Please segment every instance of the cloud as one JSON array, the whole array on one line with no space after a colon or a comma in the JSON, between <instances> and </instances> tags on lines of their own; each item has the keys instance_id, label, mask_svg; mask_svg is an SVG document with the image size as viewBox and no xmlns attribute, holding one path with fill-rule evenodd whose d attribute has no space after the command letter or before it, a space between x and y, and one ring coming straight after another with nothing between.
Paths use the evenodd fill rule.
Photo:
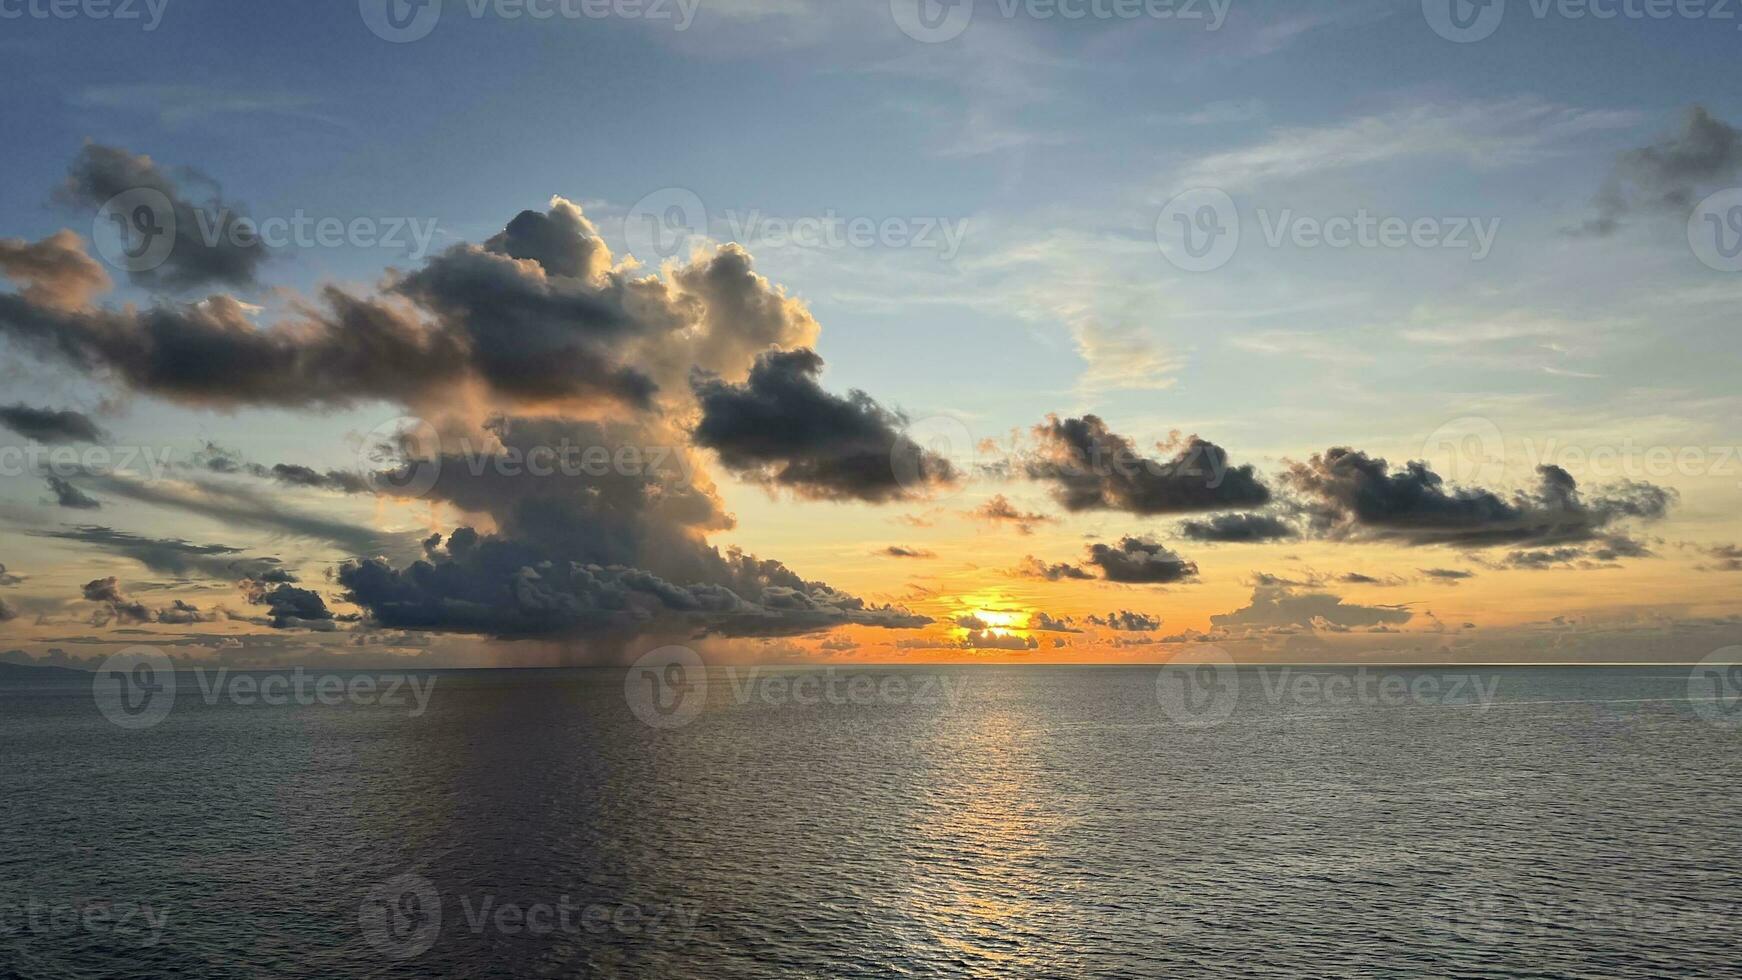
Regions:
<instances>
[{"instance_id":1,"label":"cloud","mask_svg":"<svg viewBox=\"0 0 1742 980\"><path fill-rule=\"evenodd\" d=\"M1463 570L1439 568L1422 569L1421 574L1430 579L1452 584L1472 579L1477 575L1473 572Z\"/></svg>"},{"instance_id":2,"label":"cloud","mask_svg":"<svg viewBox=\"0 0 1742 980\"><path fill-rule=\"evenodd\" d=\"M27 532L36 537L72 542L91 546L138 562L151 570L177 576L198 575L210 578L234 580L246 577L257 577L273 570L278 565L275 558L243 558L240 549L217 545L200 545L177 539L152 539L101 526L85 525L58 531Z\"/></svg>"},{"instance_id":3,"label":"cloud","mask_svg":"<svg viewBox=\"0 0 1742 980\"><path fill-rule=\"evenodd\" d=\"M1053 564L1044 562L1033 556L1026 556L1013 573L1019 577L1044 579L1049 581L1084 580L1092 580L1096 577L1091 573L1076 566L1064 563Z\"/></svg>"},{"instance_id":4,"label":"cloud","mask_svg":"<svg viewBox=\"0 0 1742 980\"><path fill-rule=\"evenodd\" d=\"M1195 579L1199 571L1196 564L1177 555L1158 543L1126 536L1117 546L1095 544L1090 547L1086 564L1099 568L1106 581L1125 584L1169 584Z\"/></svg>"},{"instance_id":5,"label":"cloud","mask_svg":"<svg viewBox=\"0 0 1742 980\"><path fill-rule=\"evenodd\" d=\"M1494 567L1505 569L1539 570L1554 569L1595 569L1614 568L1623 559L1656 557L1654 553L1643 543L1621 534L1611 534L1590 545L1512 551L1499 563L1489 563Z\"/></svg>"},{"instance_id":6,"label":"cloud","mask_svg":"<svg viewBox=\"0 0 1742 980\"><path fill-rule=\"evenodd\" d=\"M1056 518L1036 512L1023 512L1004 496L999 494L980 507L964 513L971 519L994 526L1010 526L1020 534L1026 536L1032 535L1038 525L1056 522Z\"/></svg>"},{"instance_id":7,"label":"cloud","mask_svg":"<svg viewBox=\"0 0 1742 980\"><path fill-rule=\"evenodd\" d=\"M1413 618L1413 612L1402 606L1364 606L1349 604L1340 597L1328 593L1296 590L1288 586L1256 586L1250 605L1241 609L1211 617L1212 626L1220 630L1263 629L1294 627L1307 628L1321 624L1341 628L1355 628L1405 624Z\"/></svg>"},{"instance_id":8,"label":"cloud","mask_svg":"<svg viewBox=\"0 0 1742 980\"><path fill-rule=\"evenodd\" d=\"M396 549L394 536L355 524L293 509L278 499L250 488L222 481L199 481L145 480L118 472L88 473L78 478L83 483L107 494L158 507L188 513L230 525L333 544L354 554L377 554Z\"/></svg>"},{"instance_id":9,"label":"cloud","mask_svg":"<svg viewBox=\"0 0 1742 980\"><path fill-rule=\"evenodd\" d=\"M21 404L16 404L9 407L0 406L0 426L42 444L95 443L107 438L104 432L87 416L75 411L35 408Z\"/></svg>"},{"instance_id":10,"label":"cloud","mask_svg":"<svg viewBox=\"0 0 1742 980\"><path fill-rule=\"evenodd\" d=\"M1539 485L1534 490L1516 492L1509 497L1481 488L1450 487L1423 462L1413 462L1393 473L1387 461L1349 448L1335 448L1304 463L1293 463L1283 477L1284 483L1302 496L1315 530L1332 538L1392 541L1414 546L1441 545L1477 548L1511 544L1561 545L1593 540L1616 523L1630 519L1663 519L1676 497L1674 491L1643 483L1625 483L1585 499L1572 476L1555 465L1538 467Z\"/></svg>"},{"instance_id":11,"label":"cloud","mask_svg":"<svg viewBox=\"0 0 1742 980\"><path fill-rule=\"evenodd\" d=\"M1742 572L1742 548L1735 545L1715 545L1705 549L1706 554L1714 560L1717 564L1701 566L1701 570L1706 571L1733 572ZM0 578L3 578L4 566L0 566Z\"/></svg>"},{"instance_id":12,"label":"cloud","mask_svg":"<svg viewBox=\"0 0 1742 980\"><path fill-rule=\"evenodd\" d=\"M1057 618L1046 612L1040 611L1030 615L1028 623L1024 629L1035 632L1078 634L1084 632L1075 625L1075 620L1070 617Z\"/></svg>"},{"instance_id":13,"label":"cloud","mask_svg":"<svg viewBox=\"0 0 1742 980\"><path fill-rule=\"evenodd\" d=\"M1683 219L1691 212L1702 191L1733 183L1742 169L1742 132L1711 115L1704 107L1696 105L1687 110L1680 131L1657 142L1622 153L1593 203L1596 214L1579 229L1582 234L1603 236L1615 233L1631 214L1641 211L1672 214Z\"/></svg>"},{"instance_id":14,"label":"cloud","mask_svg":"<svg viewBox=\"0 0 1742 980\"><path fill-rule=\"evenodd\" d=\"M901 546L889 546L879 553L888 557L907 559L922 559L927 560L936 558L937 554L932 551Z\"/></svg>"},{"instance_id":15,"label":"cloud","mask_svg":"<svg viewBox=\"0 0 1742 980\"><path fill-rule=\"evenodd\" d=\"M1069 511L1112 510L1143 516L1191 513L1262 506L1270 502L1270 493L1250 465L1234 468L1221 448L1194 436L1161 448L1175 452L1169 460L1148 459L1137 452L1130 440L1111 431L1101 419L1091 414L1080 419L1061 419L1055 416L1033 430L1039 446L1024 465L1030 479L1054 483L1053 496Z\"/></svg>"},{"instance_id":16,"label":"cloud","mask_svg":"<svg viewBox=\"0 0 1742 980\"><path fill-rule=\"evenodd\" d=\"M1154 632L1160 629L1163 622L1161 618L1129 611L1117 611L1109 614L1105 617L1090 616L1089 622L1097 626L1119 632Z\"/></svg>"},{"instance_id":17,"label":"cloud","mask_svg":"<svg viewBox=\"0 0 1742 980\"><path fill-rule=\"evenodd\" d=\"M133 389L188 404L230 408L251 405L322 409L386 400L438 414L451 413L475 396L495 400L497 409L618 406L651 412L656 397L687 403L692 371L713 372L729 383L743 378L756 354L813 343L819 328L806 309L753 271L749 253L731 244L665 269L665 278L638 275L633 265L613 265L609 249L576 205L554 198L548 213L524 212L484 245L459 244L431 258L415 271L390 276L381 295L361 296L329 286L273 327L254 325L249 307L224 294L190 304L161 300L149 308L67 309L21 294L0 294L0 332L34 352L123 382Z\"/></svg>"},{"instance_id":18,"label":"cloud","mask_svg":"<svg viewBox=\"0 0 1742 980\"><path fill-rule=\"evenodd\" d=\"M173 245L163 263L156 268L132 273L132 279L143 286L179 290L216 286L244 288L255 286L257 271L270 254L260 242L247 240L237 234L237 223L247 215L237 203L224 201L214 181L196 172L188 172L194 182L207 185L212 191L204 201L187 200L178 184L148 157L119 148L88 143L70 167L68 177L55 196L62 202L94 212L118 195L147 188L162 195L159 201L167 201L170 213L150 213L145 217L164 233L173 232ZM140 241L137 229L129 237L130 244Z\"/></svg>"},{"instance_id":19,"label":"cloud","mask_svg":"<svg viewBox=\"0 0 1742 980\"><path fill-rule=\"evenodd\" d=\"M611 647L638 635L663 631L679 635L773 636L802 635L849 624L904 629L925 626L930 620L890 606L873 606L816 582L806 582L777 562L760 560L733 550L724 556L712 549L690 556L709 564L707 579L679 585L646 570L618 565L581 564L529 543L460 529L449 537L444 553L397 571L377 558L342 565L337 579L347 590L346 599L368 610L376 624L397 629L473 633L505 638L566 637L593 639Z\"/></svg>"},{"instance_id":20,"label":"cloud","mask_svg":"<svg viewBox=\"0 0 1742 980\"><path fill-rule=\"evenodd\" d=\"M177 599L170 608L156 610L123 594L116 577L93 580L81 587L82 598L103 608L92 619L93 625L103 625L113 621L123 625L132 624L163 623L173 625L185 625L209 621L207 617L196 607Z\"/></svg>"},{"instance_id":21,"label":"cloud","mask_svg":"<svg viewBox=\"0 0 1742 980\"><path fill-rule=\"evenodd\" d=\"M12 587L21 584L25 581L25 577L9 573L6 565L0 563L0 587Z\"/></svg>"},{"instance_id":22,"label":"cloud","mask_svg":"<svg viewBox=\"0 0 1742 980\"><path fill-rule=\"evenodd\" d=\"M86 253L83 239L71 230L64 229L37 243L29 243L19 239L0 239L0 274L23 285L21 295L27 302L51 309L74 310L84 308L93 297L108 290L112 283L103 268Z\"/></svg>"},{"instance_id":23,"label":"cloud","mask_svg":"<svg viewBox=\"0 0 1742 980\"><path fill-rule=\"evenodd\" d=\"M0 598L0 623L7 622L17 618L17 612L2 598Z\"/></svg>"},{"instance_id":24,"label":"cloud","mask_svg":"<svg viewBox=\"0 0 1742 980\"><path fill-rule=\"evenodd\" d=\"M271 579L264 578L242 582L244 594L249 604L268 607L268 623L275 629L305 629L317 631L330 631L334 629L334 616L327 607L323 598L316 592L281 583L273 587Z\"/></svg>"},{"instance_id":25,"label":"cloud","mask_svg":"<svg viewBox=\"0 0 1742 980\"><path fill-rule=\"evenodd\" d=\"M1256 543L1287 539L1297 536L1298 532L1294 527L1277 518L1261 514L1225 514L1203 521L1186 521L1181 524L1180 533L1189 540L1211 543Z\"/></svg>"},{"instance_id":26,"label":"cloud","mask_svg":"<svg viewBox=\"0 0 1742 980\"><path fill-rule=\"evenodd\" d=\"M1280 127L1258 144L1208 155L1188 165L1177 182L1177 188L1205 187L1242 188L1266 181L1296 179L1353 168L1386 165L1417 158L1461 158L1478 167L1493 168L1538 159L1558 143L1588 133L1630 124L1634 118L1627 113L1576 109L1523 97L1485 102L1434 103L1404 107L1319 127Z\"/></svg>"},{"instance_id":27,"label":"cloud","mask_svg":"<svg viewBox=\"0 0 1742 980\"><path fill-rule=\"evenodd\" d=\"M744 385L734 385L712 375L700 375L692 382L702 415L693 433L696 445L714 450L728 469L771 488L783 488L810 499L882 502L905 499L958 479L950 462L918 446L902 432L908 419L883 407L861 390L842 398L824 391L817 381L824 361L808 347L790 351L766 353L758 357Z\"/></svg>"},{"instance_id":28,"label":"cloud","mask_svg":"<svg viewBox=\"0 0 1742 980\"><path fill-rule=\"evenodd\" d=\"M960 642L961 648L976 650L996 650L1014 652L1024 652L1036 650L1039 646L1038 640L1033 637L987 631L972 631Z\"/></svg>"},{"instance_id":29,"label":"cloud","mask_svg":"<svg viewBox=\"0 0 1742 980\"><path fill-rule=\"evenodd\" d=\"M100 502L84 493L61 477L51 475L46 477L46 483L55 497L56 505L65 509L88 510L99 510L103 507Z\"/></svg>"},{"instance_id":30,"label":"cloud","mask_svg":"<svg viewBox=\"0 0 1742 980\"><path fill-rule=\"evenodd\" d=\"M274 479L285 485L296 487L331 490L348 494L368 494L374 492L368 481L358 474L335 470L329 470L323 473L305 466L288 464L275 464L270 471Z\"/></svg>"}]
</instances>

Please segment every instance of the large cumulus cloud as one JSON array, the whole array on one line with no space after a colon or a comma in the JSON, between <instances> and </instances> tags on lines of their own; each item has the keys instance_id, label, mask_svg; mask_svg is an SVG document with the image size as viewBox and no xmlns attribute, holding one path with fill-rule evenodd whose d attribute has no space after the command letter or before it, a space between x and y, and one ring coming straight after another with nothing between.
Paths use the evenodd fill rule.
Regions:
<instances>
[{"instance_id":1,"label":"large cumulus cloud","mask_svg":"<svg viewBox=\"0 0 1742 980\"><path fill-rule=\"evenodd\" d=\"M381 555L400 543L289 512L263 492L190 474L162 492L89 473L74 482L143 502L330 542L354 555L338 576L346 594L374 623L496 636L618 641L654 633L790 635L850 624L911 628L930 621L899 608L878 606L800 576L781 563L715 547L707 538L734 525L693 448L699 440L733 467L814 497L877 501L953 476L947 464L906 440L901 417L860 392L838 398L816 386L818 324L803 305L756 273L749 253L734 244L703 250L652 272L616 258L579 207L557 198L544 211L524 211L483 242L454 245L411 270L390 272L374 294L330 286L274 324L255 323L256 309L226 294L188 302L162 295L146 307L92 305L107 281L72 234L0 248L0 271L20 287L0 295L0 335L33 353L146 395L223 411L259 406L316 411L387 401L435 421L435 445L390 440L387 473L355 475L293 464L230 470L286 486L428 499L459 510L471 529L428 541L419 562ZM320 628L336 620L318 593L266 578L275 569L225 548L148 539L94 526L47 533L122 553L155 567L207 574L234 569L277 628ZM123 150L93 146L83 151L59 197L87 208L135 186L159 191L181 210L227 206L219 197L193 202L183 179ZM168 290L256 285L265 255L178 242L168 263L135 282ZM636 464L539 472L526 464L538 454L569 447ZM753 445L735 416L761 398L779 446ZM917 485L898 479L903 457L917 465Z\"/></svg>"},{"instance_id":2,"label":"large cumulus cloud","mask_svg":"<svg viewBox=\"0 0 1742 980\"><path fill-rule=\"evenodd\" d=\"M89 308L90 277L68 258L49 262L46 244L12 246L13 262L0 250L0 272L24 288L0 295L0 332L33 352L118 381L134 390L189 404L219 407L335 408L381 399L437 413L467 400L499 407L590 408L603 404L650 412L658 397L687 403L689 374L699 368L731 381L743 380L756 353L814 343L819 328L804 306L754 272L748 252L730 244L651 276L615 260L579 207L557 198L546 213L526 211L484 244L459 244L429 259L420 269L389 276L382 294L365 296L330 286L275 325L262 327L251 320L251 308L222 293L191 303L162 297L149 307ZM55 251L71 247L57 235Z\"/></svg>"}]
</instances>

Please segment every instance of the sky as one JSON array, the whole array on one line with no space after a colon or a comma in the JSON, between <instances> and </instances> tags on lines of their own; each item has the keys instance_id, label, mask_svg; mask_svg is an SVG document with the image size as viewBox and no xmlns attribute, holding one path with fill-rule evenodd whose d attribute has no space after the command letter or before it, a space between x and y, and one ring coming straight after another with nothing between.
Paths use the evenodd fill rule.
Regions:
<instances>
[{"instance_id":1,"label":"sky","mask_svg":"<svg viewBox=\"0 0 1742 980\"><path fill-rule=\"evenodd\" d=\"M143 642L193 663L543 665L619 663L674 643L723 661L1151 663L1214 650L1251 662L1691 662L1742 643L1742 447L1734 311L1742 293L1742 104L1729 80L1742 21L1722 3L1382 0L1313 4L1226 0L335 0L309 5L160 0L0 0L0 127L8 137L0 228L0 658L80 665Z\"/></svg>"}]
</instances>

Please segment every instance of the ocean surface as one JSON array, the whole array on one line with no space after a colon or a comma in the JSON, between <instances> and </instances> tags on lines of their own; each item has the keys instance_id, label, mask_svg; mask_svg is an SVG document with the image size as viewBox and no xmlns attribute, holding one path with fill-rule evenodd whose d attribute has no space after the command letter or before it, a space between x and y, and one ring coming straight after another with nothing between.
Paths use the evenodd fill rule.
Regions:
<instances>
[{"instance_id":1,"label":"ocean surface","mask_svg":"<svg viewBox=\"0 0 1742 980\"><path fill-rule=\"evenodd\" d=\"M686 677L599 670L424 673L390 699L388 675L309 675L303 693L264 703L268 675L175 675L173 708L158 718L116 713L79 674L0 686L0 976L13 977L1049 977L1736 977L1741 954L1742 846L1737 705L1682 668L1244 669L1211 677L1162 675L1154 668L982 668L693 671Z\"/></svg>"}]
</instances>

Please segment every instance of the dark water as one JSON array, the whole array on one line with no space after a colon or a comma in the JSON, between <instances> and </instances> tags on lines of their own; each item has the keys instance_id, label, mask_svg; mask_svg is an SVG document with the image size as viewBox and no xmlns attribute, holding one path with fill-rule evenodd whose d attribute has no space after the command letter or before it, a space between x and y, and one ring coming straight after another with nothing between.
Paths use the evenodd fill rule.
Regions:
<instances>
[{"instance_id":1,"label":"dark water","mask_svg":"<svg viewBox=\"0 0 1742 980\"><path fill-rule=\"evenodd\" d=\"M48 686L0 691L0 975L31 977L1062 977L1249 976L1734 977L1742 881L1733 705L1690 700L1688 669L1509 669L1476 673L1489 694L1453 693L1450 671L1405 671L1361 694L1353 672L1240 673L1235 708L1220 725L1180 714L1158 692L1155 669L962 668L874 671L848 696L711 672L705 710L682 728L650 728L628 707L622 671L440 673L421 716L412 705L207 702L184 676L172 712L158 725L133 732L106 721L87 689Z\"/></svg>"}]
</instances>

